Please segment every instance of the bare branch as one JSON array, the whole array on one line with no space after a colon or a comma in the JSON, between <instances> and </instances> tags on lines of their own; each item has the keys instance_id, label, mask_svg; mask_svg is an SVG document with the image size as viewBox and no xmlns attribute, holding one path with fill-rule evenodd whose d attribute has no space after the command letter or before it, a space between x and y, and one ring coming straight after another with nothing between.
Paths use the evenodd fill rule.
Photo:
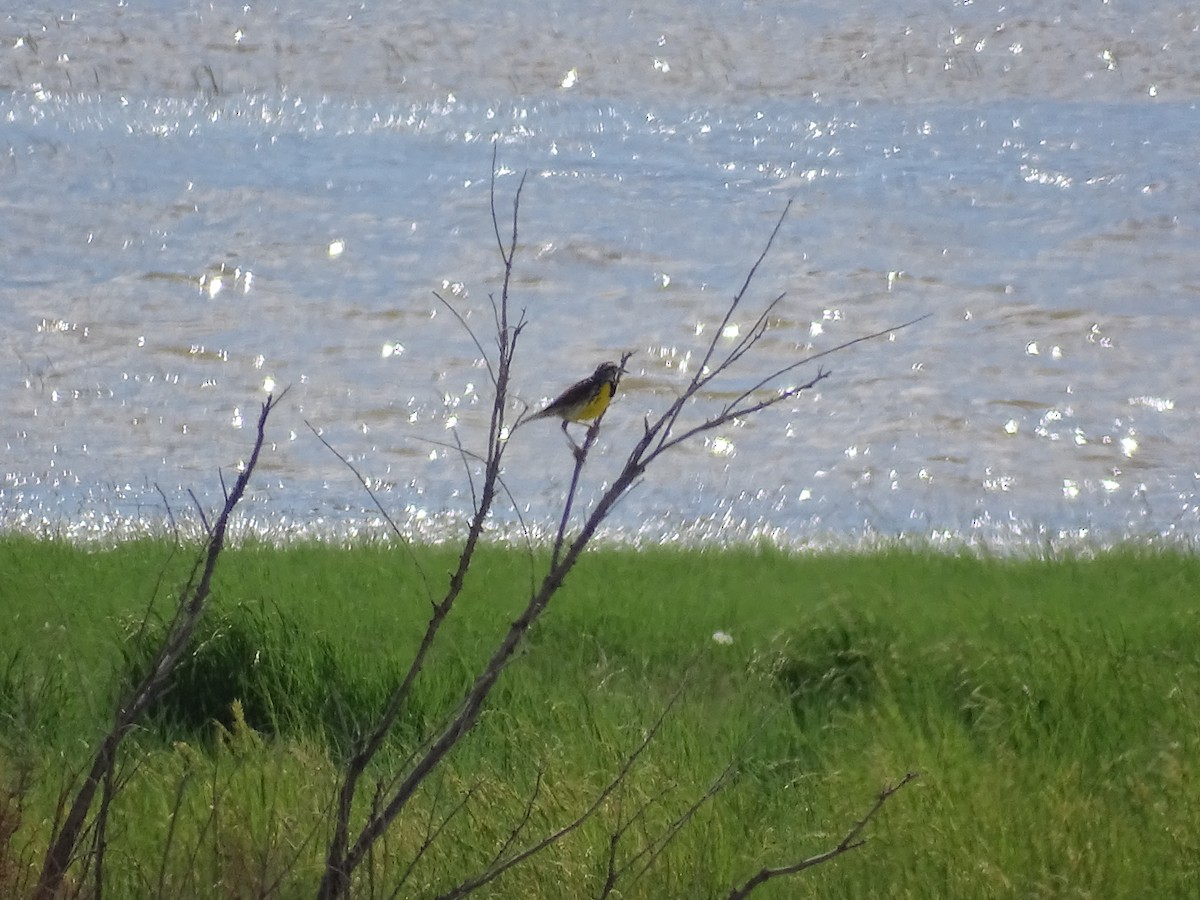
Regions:
<instances>
[{"instance_id":1,"label":"bare branch","mask_svg":"<svg viewBox=\"0 0 1200 900\"><path fill-rule=\"evenodd\" d=\"M168 828L164 846L161 852L157 877L157 885L154 896L159 897L164 896L166 877L167 863L172 851L179 814L183 804L187 788L192 780L192 772L190 766L184 770L177 784L171 811L168 821Z\"/></svg>"},{"instance_id":2,"label":"bare branch","mask_svg":"<svg viewBox=\"0 0 1200 900\"><path fill-rule=\"evenodd\" d=\"M169 501L159 484L155 482L154 487L163 501L168 520L172 533L174 544L177 547L181 544L180 533Z\"/></svg>"},{"instance_id":3,"label":"bare branch","mask_svg":"<svg viewBox=\"0 0 1200 900\"><path fill-rule=\"evenodd\" d=\"M684 692L689 680L690 669L658 717L637 745L626 757L621 767L609 782L577 817L523 850L500 862L495 863L482 873L464 881L448 892L440 896L437 900L456 900L469 894L489 883L510 869L541 852L576 830L596 814L606 801L625 781L639 758L654 740L662 726Z\"/></svg>"},{"instance_id":4,"label":"bare branch","mask_svg":"<svg viewBox=\"0 0 1200 900\"><path fill-rule=\"evenodd\" d=\"M150 707L161 696L174 669L186 649L206 607L216 566L223 550L231 516L243 497L265 441L265 427L269 416L286 391L277 400L269 396L262 406L251 456L230 490L208 539L199 580L193 584L191 579L179 595L175 618L143 679L115 710L112 725L95 750L89 772L75 794L61 829L47 851L34 896L38 900L54 900L80 845L97 790L111 780L123 740Z\"/></svg>"},{"instance_id":5,"label":"bare branch","mask_svg":"<svg viewBox=\"0 0 1200 900\"><path fill-rule=\"evenodd\" d=\"M504 479L498 476L497 483L507 499L512 510L516 514L528 554L533 556L532 533L515 497ZM414 435L411 439L423 443L456 451L463 456L486 466L488 460L461 444L456 430L454 443ZM468 473L472 494L473 510L477 504L473 479Z\"/></svg>"},{"instance_id":6,"label":"bare branch","mask_svg":"<svg viewBox=\"0 0 1200 900\"><path fill-rule=\"evenodd\" d=\"M736 417L744 417L790 399L811 388L832 374L826 370L819 370L816 376L804 384L785 390L766 400L743 407L736 406L756 392L801 367L849 348L858 344L875 340L909 327L929 318L931 314L926 314L901 324L847 340L835 346L807 356L774 371L741 393L726 405L721 412L679 435L668 438L665 434L657 447L646 457L647 463L662 453L700 433L710 430Z\"/></svg>"},{"instance_id":7,"label":"bare branch","mask_svg":"<svg viewBox=\"0 0 1200 900\"><path fill-rule=\"evenodd\" d=\"M406 550L423 583L426 597L431 599L433 594L428 576L412 548L411 541L405 536L382 503L368 481L354 464L331 444L312 423L305 419L305 424L319 441L344 465L351 471L372 501L392 532Z\"/></svg>"},{"instance_id":8,"label":"bare branch","mask_svg":"<svg viewBox=\"0 0 1200 900\"><path fill-rule=\"evenodd\" d=\"M715 352L716 347L732 317L747 293L758 270L768 255L790 210L793 201L789 199L780 215L759 256L749 270L741 287L734 296L727 308L720 324L715 330L706 351L697 368L692 380L692 388L700 386L706 369Z\"/></svg>"},{"instance_id":9,"label":"bare branch","mask_svg":"<svg viewBox=\"0 0 1200 900\"><path fill-rule=\"evenodd\" d=\"M477 454L469 454L462 444L457 427L451 430L454 437L454 445L459 454L461 460L463 464L464 474L468 482L472 501L472 510L476 509L478 505L478 498L475 486L474 478L470 464L470 458L473 457L477 458Z\"/></svg>"},{"instance_id":10,"label":"bare branch","mask_svg":"<svg viewBox=\"0 0 1200 900\"><path fill-rule=\"evenodd\" d=\"M711 374L709 378L701 380L701 385L732 365L760 341L768 329L770 316L786 296L784 292L774 298L763 310L756 321L747 331L725 358Z\"/></svg>"},{"instance_id":11,"label":"bare branch","mask_svg":"<svg viewBox=\"0 0 1200 900\"><path fill-rule=\"evenodd\" d=\"M508 267L511 263L510 257L506 253L504 241L501 235L496 207L495 187L496 183L496 173L498 154L498 140L493 140L493 149L491 169L489 200L492 221L495 238L504 265Z\"/></svg>"},{"instance_id":12,"label":"bare branch","mask_svg":"<svg viewBox=\"0 0 1200 900\"><path fill-rule=\"evenodd\" d=\"M544 773L543 768L539 766L534 785L529 794L522 814L512 828L507 838L497 850L493 857L491 865L495 865L502 860L527 826L532 816L542 786Z\"/></svg>"},{"instance_id":13,"label":"bare branch","mask_svg":"<svg viewBox=\"0 0 1200 900\"><path fill-rule=\"evenodd\" d=\"M436 841L450 823L467 805L474 796L477 790L477 785L472 785L463 794L454 806L438 823L436 827L432 826L435 810L431 808L426 828L426 834L420 846L405 869L397 883L391 897L399 896L401 890L411 875L414 868Z\"/></svg>"},{"instance_id":14,"label":"bare branch","mask_svg":"<svg viewBox=\"0 0 1200 900\"><path fill-rule=\"evenodd\" d=\"M632 857L623 868L616 873L618 878L645 855L645 863L631 879L635 882L645 874L654 864L667 847L700 810L731 782L738 772L738 762L736 758L731 760L726 767L702 794L698 797L666 828L665 832Z\"/></svg>"},{"instance_id":15,"label":"bare branch","mask_svg":"<svg viewBox=\"0 0 1200 900\"><path fill-rule=\"evenodd\" d=\"M212 533L212 529L207 519L202 505L196 496L192 489L188 488L188 493L192 500L196 510L200 518L202 526L207 536L211 537Z\"/></svg>"},{"instance_id":16,"label":"bare branch","mask_svg":"<svg viewBox=\"0 0 1200 900\"><path fill-rule=\"evenodd\" d=\"M830 376L823 368L806 384L782 390L772 397L755 400L753 395L801 365L896 329L858 338L778 369L698 424L678 435L672 433L685 407L701 388L725 373L761 342L782 295L769 302L741 340L710 369L725 328L737 311L781 229L790 204L784 210L738 293L734 296L685 391L657 419L645 421L643 432L618 474L596 500L568 540L577 501L581 472L598 437L603 414L592 424L581 447L571 440L575 465L554 540L548 571L531 590L524 609L510 624L454 710L424 738L388 781L386 801L372 808L353 840L348 829L358 783L405 705L430 650L465 583L486 518L501 487L500 471L508 432L505 428L511 365L525 320L523 312L515 326L509 322L509 293L518 242L518 222L524 175L514 195L510 240L501 239L496 203L494 150L491 197L493 225L504 269L499 301L491 294L498 352L493 374L495 391L488 428L481 483L471 482L475 505L459 560L442 600L435 602L424 635L405 675L394 690L372 732L363 739L348 762L338 794L335 820L319 897L328 900L348 894L352 874L371 855L373 847L456 746L473 729L495 685L612 509L640 480L648 465L673 446L740 415L751 415L790 398ZM578 817L520 852L505 854L527 825L538 789L490 866L453 888L445 897L464 897L569 834L594 814L623 781L662 723L660 719L610 782ZM639 878L702 807L734 776L734 763L653 842L617 871L614 846L610 848L610 876L642 862ZM471 456L455 434L455 446L465 464ZM523 422L519 415L513 429Z\"/></svg>"},{"instance_id":17,"label":"bare branch","mask_svg":"<svg viewBox=\"0 0 1200 900\"><path fill-rule=\"evenodd\" d=\"M860 837L863 830L892 796L919 776L917 772L908 772L899 782L883 789L865 815L852 825L837 845L823 852L794 863L772 868L766 866L728 894L728 900L743 900L759 887L771 880L794 874L827 862L863 845L867 839Z\"/></svg>"},{"instance_id":18,"label":"bare branch","mask_svg":"<svg viewBox=\"0 0 1200 900\"><path fill-rule=\"evenodd\" d=\"M347 895L352 874L427 777L436 769L453 746L473 727L481 707L500 670L482 675L464 700L462 711L416 760L405 778L401 779L383 808L370 814L353 842L350 837L350 820L359 783L370 762L375 758L411 695L415 683L441 628L461 593L498 490L505 447L505 416L511 364L524 323L524 315L510 328L508 308L513 262L515 258L520 197L525 181L523 176L514 197L511 241L507 250L497 237L504 266L501 295L496 316L498 353L495 370L494 395L487 435L487 449L478 498L458 560L443 598L434 604L423 635L407 671L390 696L373 730L363 738L348 762L339 788L333 829L318 897L322 900L333 900ZM498 218L495 209L495 167L493 163L491 198L494 228L499 236ZM515 643L501 654L505 660L515 648Z\"/></svg>"},{"instance_id":19,"label":"bare branch","mask_svg":"<svg viewBox=\"0 0 1200 900\"><path fill-rule=\"evenodd\" d=\"M720 412L656 447L647 457L647 461L651 461L656 457L677 445L691 439L698 434L712 430L735 418L747 416L795 397L805 391L809 390L821 381L829 377L831 373L825 370L819 370L815 376L804 384L783 391L776 395L747 407L736 408L730 403ZM749 392L737 398L733 403L743 400Z\"/></svg>"},{"instance_id":20,"label":"bare branch","mask_svg":"<svg viewBox=\"0 0 1200 900\"><path fill-rule=\"evenodd\" d=\"M473 330L456 307L447 300L437 291L432 291L433 296L454 316L471 339L480 354L486 365L491 383L495 388L496 382L496 376L492 366L491 359Z\"/></svg>"}]
</instances>

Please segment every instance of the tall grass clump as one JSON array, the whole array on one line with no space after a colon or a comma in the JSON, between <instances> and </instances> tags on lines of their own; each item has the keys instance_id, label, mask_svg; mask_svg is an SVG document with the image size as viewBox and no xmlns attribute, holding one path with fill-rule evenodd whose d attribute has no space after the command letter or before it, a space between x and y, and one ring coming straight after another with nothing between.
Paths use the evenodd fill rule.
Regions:
<instances>
[{"instance_id":1,"label":"tall grass clump","mask_svg":"<svg viewBox=\"0 0 1200 900\"><path fill-rule=\"evenodd\" d=\"M241 602L211 610L198 626L190 651L171 672L162 695L147 711L147 720L165 736L189 740L212 735L214 726L232 729L237 717L241 727L269 736L281 735L326 741L334 750L348 748L386 696L391 660L385 656L370 667L355 663L320 634L313 634L277 602L263 600L258 602ZM143 679L163 638L163 624L148 628L139 620L128 620L124 627L122 684L127 688ZM421 725L419 708L407 710L407 732L416 733Z\"/></svg>"}]
</instances>

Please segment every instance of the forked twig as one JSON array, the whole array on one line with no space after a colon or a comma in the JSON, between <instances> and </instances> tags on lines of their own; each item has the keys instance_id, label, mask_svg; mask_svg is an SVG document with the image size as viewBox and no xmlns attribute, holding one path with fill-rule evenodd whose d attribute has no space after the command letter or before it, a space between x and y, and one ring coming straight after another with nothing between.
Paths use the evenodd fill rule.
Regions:
<instances>
[{"instance_id":1,"label":"forked twig","mask_svg":"<svg viewBox=\"0 0 1200 900\"><path fill-rule=\"evenodd\" d=\"M796 862L775 867L764 867L749 879L730 891L727 900L743 900L762 885L777 878L795 874L827 862L861 846L867 841L860 834L892 796L912 781L919 777L918 773L910 771L898 782L881 790L865 815L852 825L837 845L823 852Z\"/></svg>"},{"instance_id":2,"label":"forked twig","mask_svg":"<svg viewBox=\"0 0 1200 900\"><path fill-rule=\"evenodd\" d=\"M456 900L473 892L493 881L507 871L555 844L579 828L596 814L607 800L625 781L638 760L653 741L686 689L689 680L687 674L670 698L657 719L643 736L642 740L626 756L622 765L609 782L577 817L524 849L500 861L496 861L485 871L462 882L449 891L439 896L437 900Z\"/></svg>"},{"instance_id":3,"label":"forked twig","mask_svg":"<svg viewBox=\"0 0 1200 900\"><path fill-rule=\"evenodd\" d=\"M54 900L78 851L97 792L112 778L123 740L166 689L169 678L189 644L209 599L213 577L223 549L232 514L243 497L265 441L265 427L269 416L287 390L277 399L269 396L262 406L251 456L230 490L226 488L224 505L210 533L205 550L197 560L199 580L190 579L180 593L174 618L146 673L138 684L118 704L111 727L95 749L89 771L73 798L62 825L46 853L34 897L38 900Z\"/></svg>"}]
</instances>

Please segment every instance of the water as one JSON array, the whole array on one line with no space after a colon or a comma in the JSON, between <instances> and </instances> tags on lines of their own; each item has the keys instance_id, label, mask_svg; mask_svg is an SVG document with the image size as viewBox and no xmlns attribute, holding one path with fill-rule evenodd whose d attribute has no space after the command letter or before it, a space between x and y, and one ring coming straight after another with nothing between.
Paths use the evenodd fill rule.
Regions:
<instances>
[{"instance_id":1,"label":"water","mask_svg":"<svg viewBox=\"0 0 1200 900\"><path fill-rule=\"evenodd\" d=\"M272 536L377 532L379 516L351 473L312 435L315 427L369 479L401 527L430 539L449 532L470 504L470 488L452 435L477 448L487 409L487 376L474 343L433 294L451 301L488 345L489 297L501 275L488 207L492 144L497 140L502 215L525 172L514 299L528 319L514 376L519 399L535 406L604 359L636 351L584 487L588 497L613 476L644 417L671 402L788 201L794 206L735 324L748 328L760 306L787 292L758 357L729 383L732 390L794 358L929 313L920 324L826 360L834 375L800 399L684 447L619 506L609 533L645 541L768 539L795 546L898 536L1003 547L1164 537L1192 541L1198 530L1196 305L1200 300L1200 19L1182 3L1044 10L1044 4L669 3L632 11L603 4L307 4L298 9L178 2L146 8L106 2L2 14L0 45L0 219L5 237L0 287L0 515L3 527L88 535L128 533L215 503L250 448L259 401L287 386L246 511L251 526ZM517 433L505 481L535 531L554 523L572 461L558 428L546 422ZM497 508L496 529L516 529L516 511Z\"/></svg>"}]
</instances>

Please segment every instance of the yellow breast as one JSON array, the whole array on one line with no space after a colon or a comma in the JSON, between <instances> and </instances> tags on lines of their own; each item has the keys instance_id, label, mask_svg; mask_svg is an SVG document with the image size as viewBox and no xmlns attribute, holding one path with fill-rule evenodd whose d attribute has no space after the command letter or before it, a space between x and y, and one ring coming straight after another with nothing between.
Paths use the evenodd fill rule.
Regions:
<instances>
[{"instance_id":1,"label":"yellow breast","mask_svg":"<svg viewBox=\"0 0 1200 900\"><path fill-rule=\"evenodd\" d=\"M585 422L593 420L601 415L610 403L615 391L614 385L609 382L602 383L596 393L571 416L572 421Z\"/></svg>"}]
</instances>

